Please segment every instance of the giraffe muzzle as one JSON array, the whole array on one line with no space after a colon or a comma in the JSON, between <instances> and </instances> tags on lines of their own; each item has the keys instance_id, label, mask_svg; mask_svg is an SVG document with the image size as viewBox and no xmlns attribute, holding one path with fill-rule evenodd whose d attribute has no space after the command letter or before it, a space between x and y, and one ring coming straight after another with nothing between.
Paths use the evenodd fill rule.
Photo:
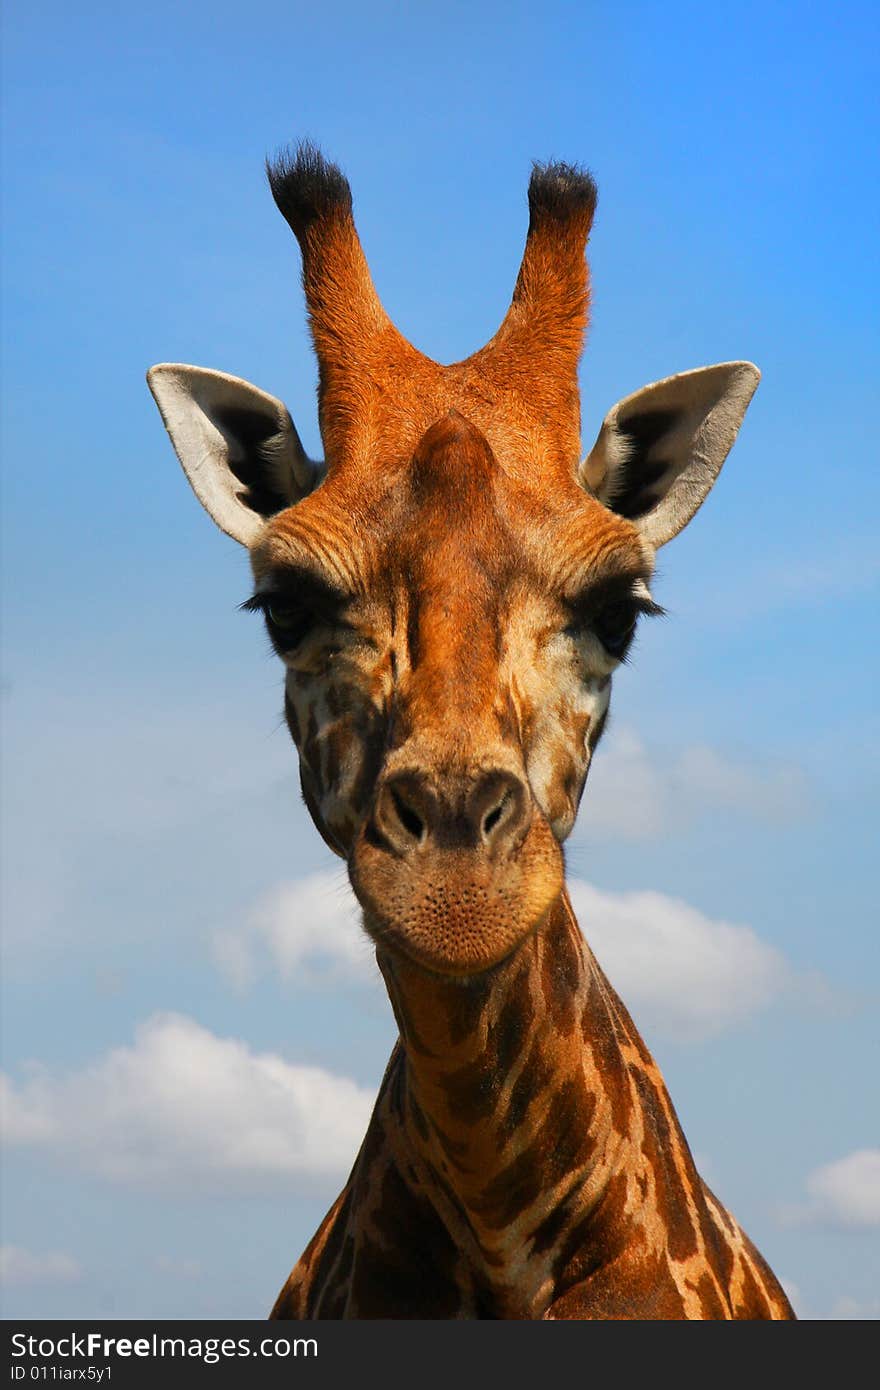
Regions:
<instances>
[{"instance_id":1,"label":"giraffe muzzle","mask_svg":"<svg viewBox=\"0 0 880 1390\"><path fill-rule=\"evenodd\" d=\"M494 768L438 781L417 769L406 767L382 778L371 813L361 830L349 861L349 875L365 915L365 925L380 947L399 953L438 973L455 976L472 975L497 965L539 925L562 888L562 852L547 822L533 802L527 783L510 769Z\"/></svg>"}]
</instances>

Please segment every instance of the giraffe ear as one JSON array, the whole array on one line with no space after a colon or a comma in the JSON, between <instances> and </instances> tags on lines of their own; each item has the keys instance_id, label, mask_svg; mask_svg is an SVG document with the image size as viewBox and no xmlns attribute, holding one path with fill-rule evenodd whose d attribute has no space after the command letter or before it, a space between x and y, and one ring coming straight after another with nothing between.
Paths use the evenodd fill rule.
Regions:
<instances>
[{"instance_id":1,"label":"giraffe ear","mask_svg":"<svg viewBox=\"0 0 880 1390\"><path fill-rule=\"evenodd\" d=\"M757 367L747 361L714 365L675 375L641 389L617 403L605 418L594 447L579 469L580 483L608 507L633 522L650 544L657 548L678 534L696 513L714 483L734 440L761 376Z\"/></svg>"},{"instance_id":2,"label":"giraffe ear","mask_svg":"<svg viewBox=\"0 0 880 1390\"><path fill-rule=\"evenodd\" d=\"M280 401L241 379L216 371L180 364L159 364L148 370L147 380L175 450L196 495L221 530L248 547L253 542L268 517L300 500L320 482L321 468L307 457L286 407Z\"/></svg>"}]
</instances>

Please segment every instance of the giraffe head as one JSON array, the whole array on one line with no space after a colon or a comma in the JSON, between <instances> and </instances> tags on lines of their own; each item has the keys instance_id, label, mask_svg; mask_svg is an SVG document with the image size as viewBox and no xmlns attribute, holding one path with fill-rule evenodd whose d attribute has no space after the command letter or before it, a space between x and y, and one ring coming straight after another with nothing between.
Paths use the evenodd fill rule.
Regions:
<instances>
[{"instance_id":1,"label":"giraffe head","mask_svg":"<svg viewBox=\"0 0 880 1390\"><path fill-rule=\"evenodd\" d=\"M683 373L629 395L608 413L591 453L581 462L577 367L589 307L585 249L597 197L591 177L567 165L535 166L529 189L530 227L511 307L493 340L466 361L443 367L417 352L390 323L376 295L353 222L349 187L340 172L307 146L269 167L271 191L302 246L304 285L319 368L319 412L325 463L308 459L285 406L252 386L225 374L171 363L152 368L148 380L191 486L219 526L250 549L256 591L245 607L262 611L274 646L286 669L285 714L299 752L303 797L322 836L343 857L376 944L448 976L477 974L502 960L539 925L562 888L562 853L606 717L613 671L625 657L639 614L657 612L649 590L655 550L688 523L715 482L758 381L757 368L740 361Z\"/></svg>"}]
</instances>

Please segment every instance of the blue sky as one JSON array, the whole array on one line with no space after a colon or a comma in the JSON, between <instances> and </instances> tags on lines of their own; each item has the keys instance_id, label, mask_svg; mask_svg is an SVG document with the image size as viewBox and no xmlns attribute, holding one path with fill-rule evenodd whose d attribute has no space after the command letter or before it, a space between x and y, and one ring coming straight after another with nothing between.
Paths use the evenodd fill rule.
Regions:
<instances>
[{"instance_id":1,"label":"blue sky","mask_svg":"<svg viewBox=\"0 0 880 1390\"><path fill-rule=\"evenodd\" d=\"M313 361L306 333L295 244L264 186L263 156L289 140L311 135L350 175L361 234L386 308L420 348L444 362L466 355L494 332L512 291L525 229L525 187L532 158L586 162L600 182L600 207L591 243L595 312L582 370L585 444L613 402L648 381L704 363L748 357L764 378L721 480L690 529L662 553L657 595L671 616L644 631L631 667L616 682L613 718L568 852L586 931L656 1052L704 1174L768 1256L807 1317L878 1317L877 846L877 452L869 401L876 392L877 14L868 4L370 4L27 5L11 0L5 15L4 492L4 1064L9 1096L2 1218L5 1316L261 1316L344 1178L394 1035L389 1007L348 903L345 880L298 803L294 753L279 725L280 675L255 621L235 611L249 590L245 555L214 529L189 492L142 380L151 362L177 359L234 372L286 400L308 448L318 452ZM240 1134L260 1129L267 1143L248 1150Z\"/></svg>"}]
</instances>

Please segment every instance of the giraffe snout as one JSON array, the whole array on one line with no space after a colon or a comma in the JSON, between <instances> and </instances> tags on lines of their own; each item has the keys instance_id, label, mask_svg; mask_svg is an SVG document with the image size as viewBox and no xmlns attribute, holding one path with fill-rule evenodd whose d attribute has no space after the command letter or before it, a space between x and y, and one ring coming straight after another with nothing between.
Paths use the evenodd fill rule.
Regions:
<instances>
[{"instance_id":1,"label":"giraffe snout","mask_svg":"<svg viewBox=\"0 0 880 1390\"><path fill-rule=\"evenodd\" d=\"M504 749L481 763L466 759L444 767L428 766L412 745L401 759L383 770L370 812L361 827L348 864L351 883L363 909L365 926L382 951L397 952L437 973L455 976L471 975L496 965L536 929L562 888L562 854L549 825L532 798L528 782Z\"/></svg>"},{"instance_id":2,"label":"giraffe snout","mask_svg":"<svg viewBox=\"0 0 880 1390\"><path fill-rule=\"evenodd\" d=\"M405 858L438 850L460 850L483 851L496 860L513 853L528 832L531 818L531 801L528 788L522 779L509 770L494 768L451 780L439 788L423 771L415 769L397 771L385 778L377 794L372 819L372 832L395 854Z\"/></svg>"}]
</instances>

